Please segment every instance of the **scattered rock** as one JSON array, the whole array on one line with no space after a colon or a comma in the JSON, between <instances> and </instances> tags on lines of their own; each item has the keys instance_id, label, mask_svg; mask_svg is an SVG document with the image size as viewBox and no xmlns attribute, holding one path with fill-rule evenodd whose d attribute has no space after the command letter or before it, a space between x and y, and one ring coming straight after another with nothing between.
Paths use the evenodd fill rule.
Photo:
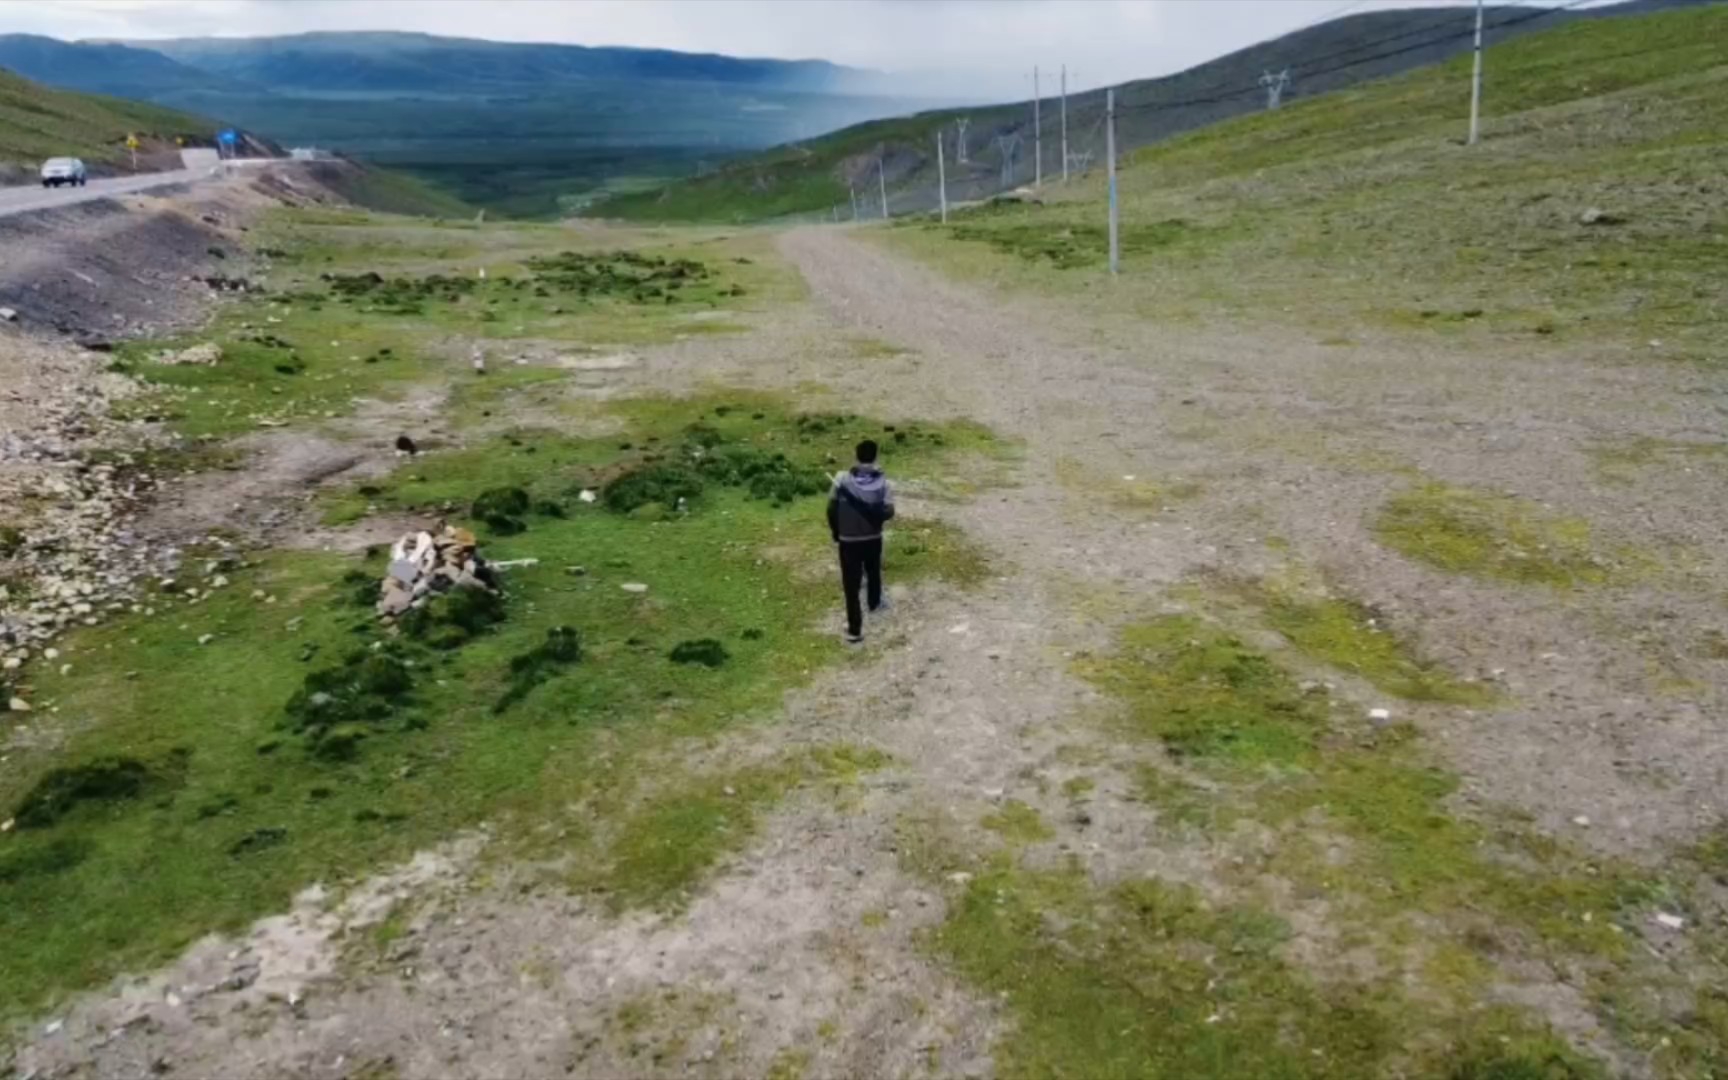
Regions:
<instances>
[{"instance_id":1,"label":"scattered rock","mask_svg":"<svg viewBox=\"0 0 1728 1080\"><path fill-rule=\"evenodd\" d=\"M1680 916L1668 913L1658 913L1653 917L1657 923L1670 930L1682 930L1685 925L1685 919Z\"/></svg>"},{"instance_id":2,"label":"scattered rock","mask_svg":"<svg viewBox=\"0 0 1728 1080\"><path fill-rule=\"evenodd\" d=\"M12 696L8 703L9 711L22 713L32 711L32 707L27 701L20 697L16 696Z\"/></svg>"},{"instance_id":3,"label":"scattered rock","mask_svg":"<svg viewBox=\"0 0 1728 1080\"><path fill-rule=\"evenodd\" d=\"M1588 226L1596 225L1609 226L1623 224L1628 220L1623 216L1611 213L1596 207L1591 207L1584 210L1579 216L1579 223Z\"/></svg>"},{"instance_id":4,"label":"scattered rock","mask_svg":"<svg viewBox=\"0 0 1728 1080\"><path fill-rule=\"evenodd\" d=\"M7 307L0 307L0 321L9 322L18 322L18 314L14 309Z\"/></svg>"}]
</instances>

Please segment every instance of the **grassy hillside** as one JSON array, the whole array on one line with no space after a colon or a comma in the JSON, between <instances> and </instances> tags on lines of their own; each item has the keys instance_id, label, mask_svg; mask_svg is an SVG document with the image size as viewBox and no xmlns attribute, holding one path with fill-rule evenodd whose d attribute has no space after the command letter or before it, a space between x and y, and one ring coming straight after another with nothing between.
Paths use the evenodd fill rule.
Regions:
<instances>
[{"instance_id":1,"label":"grassy hillside","mask_svg":"<svg viewBox=\"0 0 1728 1080\"><path fill-rule=\"evenodd\" d=\"M467 217L475 214L475 208L413 176L397 171L359 163L340 161L326 161L303 166L325 187L357 206L384 213L429 217Z\"/></svg>"},{"instance_id":2,"label":"grassy hillside","mask_svg":"<svg viewBox=\"0 0 1728 1080\"><path fill-rule=\"evenodd\" d=\"M105 164L117 167L131 160L123 141L131 132L160 146L171 146L176 135L205 140L215 128L212 122L184 112L121 99L50 89L0 69L0 166L31 167L50 156L77 155L93 165Z\"/></svg>"},{"instance_id":3,"label":"grassy hillside","mask_svg":"<svg viewBox=\"0 0 1728 1080\"><path fill-rule=\"evenodd\" d=\"M1363 324L1423 328L1442 333L1507 335L1551 346L1615 341L1643 355L1728 363L1728 311L1720 283L1728 277L1728 185L1723 184L1720 149L1728 135L1728 5L1570 25L1496 48L1487 61L1484 139L1477 147L1462 146L1469 95L1469 59L1229 122L1129 154L1121 174L1123 272L1105 293L1105 190L1099 178L1048 191L1046 206L986 206L960 213L947 228L931 223L896 230L897 240L956 269L1169 320L1225 310L1246 320L1293 319L1346 346L1345 329Z\"/></svg>"},{"instance_id":4,"label":"grassy hillside","mask_svg":"<svg viewBox=\"0 0 1728 1080\"><path fill-rule=\"evenodd\" d=\"M856 185L867 217L880 212L877 159L882 156L891 214L933 209L937 201L934 137L941 130L948 143L948 186L950 200L978 199L1034 180L1034 134L1030 101L988 108L944 110L862 124L823 137L738 159L718 171L602 203L594 212L623 219L655 221L697 220L738 222L849 209L849 185ZM1263 71L1290 71L1284 107L1372 80L1429 66L1469 51L1474 14L1466 8L1370 12L1337 19L1232 53L1172 76L1133 82L1117 88L1119 147L1125 151L1265 108L1266 97L1258 82ZM1631 3L1573 12L1505 5L1488 8L1486 40L1490 47L1550 28L1675 6L1673 0L1637 0ZM1104 91L1073 94L1068 101L1070 150L1102 165ZM1046 97L1041 119L1043 177L1061 173L1061 124L1057 98ZM957 161L955 120L968 117L968 163Z\"/></svg>"}]
</instances>

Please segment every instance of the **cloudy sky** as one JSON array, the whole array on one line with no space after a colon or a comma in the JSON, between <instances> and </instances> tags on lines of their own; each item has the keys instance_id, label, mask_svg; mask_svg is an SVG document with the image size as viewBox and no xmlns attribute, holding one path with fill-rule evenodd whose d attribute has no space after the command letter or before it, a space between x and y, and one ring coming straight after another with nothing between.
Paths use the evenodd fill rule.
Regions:
<instances>
[{"instance_id":1,"label":"cloudy sky","mask_svg":"<svg viewBox=\"0 0 1728 1080\"><path fill-rule=\"evenodd\" d=\"M1093 86L1169 72L1339 13L1463 3L1469 0L1066 0L0 0L0 32L34 32L65 38L99 37L250 36L317 30L408 30L505 40L639 46L787 58L815 58L899 73L946 71L976 81L980 94L1005 94L1025 81L1035 64L1050 70L1067 63L1076 85Z\"/></svg>"}]
</instances>

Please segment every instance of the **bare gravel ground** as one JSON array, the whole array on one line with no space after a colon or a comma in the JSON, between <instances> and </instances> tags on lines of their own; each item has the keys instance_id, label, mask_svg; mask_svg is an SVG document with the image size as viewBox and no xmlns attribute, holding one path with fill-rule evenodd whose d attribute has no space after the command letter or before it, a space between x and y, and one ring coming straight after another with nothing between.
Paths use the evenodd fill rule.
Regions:
<instances>
[{"instance_id":1,"label":"bare gravel ground","mask_svg":"<svg viewBox=\"0 0 1728 1080\"><path fill-rule=\"evenodd\" d=\"M1155 875L1221 894L1224 852L1178 841L1116 769L1149 752L1118 744L1097 721L1111 706L1072 672L1073 657L1108 648L1119 625L1170 607L1176 587L1219 572L1260 575L1300 566L1363 600L1455 672L1498 683L1504 703L1487 708L1397 704L1462 775L1465 812L1521 808L1543 829L1614 854L1653 860L1718 821L1725 755L1720 706L1728 662L1697 646L1724 623L1722 474L1708 462L1642 467L1633 484L1605 482L1598 448L1719 430L1724 403L1708 378L1687 369L1466 354L1392 339L1341 350L1275 332L1080 323L1070 311L957 286L840 230L787 232L780 249L804 273L814 304L763 320L744 338L690 337L572 382L535 387L516 414L633 390L758 385L895 415L975 418L1024 445L1008 483L963 502L906 501L960 524L993 555L998 576L975 593L900 592L862 660L789 697L774 737L794 745L845 737L893 755L842 810L819 798L795 798L682 916L613 918L496 868L471 874L480 837L338 894L317 895L241 940L204 942L173 967L78 1002L18 1054L24 1075L488 1076L749 1075L990 1075L992 1043L1009 1019L930 958L920 934L943 919L944 894L905 865L915 834L932 829L976 850L991 843L979 821L1010 799L1035 807L1054 832L1028 859L1077 860L1101 884ZM1589 519L1606 538L1653 553L1629 582L1570 592L1475 581L1411 561L1380 546L1368 526L1383 499L1410 482L1412 468L1436 479L1516 493ZM1529 1003L1582 1044L1604 1041L1580 995L1537 966L1505 974L1505 998ZM1287 949L1319 970L1342 963L1323 903L1291 897L1281 910L1295 930ZM370 932L396 905L402 931L382 944ZM1060 790L1078 776L1097 784L1081 808ZM1340 689L1364 709L1381 703L1365 685ZM1155 488L1185 497L1124 499Z\"/></svg>"}]
</instances>

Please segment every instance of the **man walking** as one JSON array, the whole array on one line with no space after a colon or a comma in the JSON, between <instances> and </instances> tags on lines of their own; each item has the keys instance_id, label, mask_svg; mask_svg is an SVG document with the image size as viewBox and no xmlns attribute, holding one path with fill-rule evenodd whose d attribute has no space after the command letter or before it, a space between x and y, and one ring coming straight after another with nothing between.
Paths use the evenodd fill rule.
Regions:
<instances>
[{"instance_id":1,"label":"man walking","mask_svg":"<svg viewBox=\"0 0 1728 1080\"><path fill-rule=\"evenodd\" d=\"M846 643L855 644L862 642L863 612L859 594L860 586L867 583L867 604L872 613L884 608L881 568L884 524L896 515L891 488L882 470L877 467L878 445L867 439L856 446L857 463L846 473L836 474L827 511L829 528L838 548L847 617Z\"/></svg>"}]
</instances>

